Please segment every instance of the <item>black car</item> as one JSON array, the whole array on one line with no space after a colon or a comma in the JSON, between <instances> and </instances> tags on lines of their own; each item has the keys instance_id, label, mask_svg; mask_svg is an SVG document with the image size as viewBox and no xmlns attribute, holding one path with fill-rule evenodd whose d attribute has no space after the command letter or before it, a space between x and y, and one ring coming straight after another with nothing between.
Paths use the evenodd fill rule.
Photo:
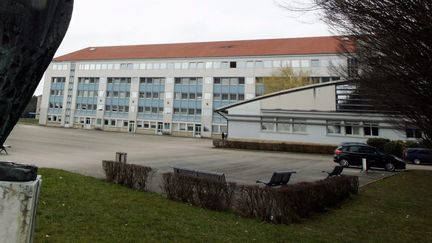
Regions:
<instances>
[{"instance_id":1,"label":"black car","mask_svg":"<svg viewBox=\"0 0 432 243\"><path fill-rule=\"evenodd\" d=\"M431 149L423 148L409 148L405 150L404 149L403 157L405 160L413 163L418 165L419 164L432 163L432 151Z\"/></svg>"},{"instance_id":2,"label":"black car","mask_svg":"<svg viewBox=\"0 0 432 243\"><path fill-rule=\"evenodd\" d=\"M344 143L335 150L334 158L334 162L338 163L342 166L346 167L353 166L362 166L362 159L366 157L368 168L373 167L377 167L386 169L388 171L393 171L396 169L405 169L406 167L404 160L393 155L380 152L377 148L365 144L353 143Z\"/></svg>"}]
</instances>

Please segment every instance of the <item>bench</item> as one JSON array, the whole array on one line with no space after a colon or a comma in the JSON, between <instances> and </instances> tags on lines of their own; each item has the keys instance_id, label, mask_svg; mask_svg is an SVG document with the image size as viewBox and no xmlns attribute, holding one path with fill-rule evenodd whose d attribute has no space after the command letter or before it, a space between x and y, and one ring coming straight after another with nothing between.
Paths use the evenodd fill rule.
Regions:
<instances>
[{"instance_id":1,"label":"bench","mask_svg":"<svg viewBox=\"0 0 432 243\"><path fill-rule=\"evenodd\" d=\"M193 177L198 178L206 179L219 182L222 183L226 183L225 173L212 172L185 168L176 167L172 167L175 175L180 175Z\"/></svg>"},{"instance_id":2,"label":"bench","mask_svg":"<svg viewBox=\"0 0 432 243\"><path fill-rule=\"evenodd\" d=\"M8 154L8 153L6 149L7 148L11 148L11 146L9 145L1 145L0 148L0 154L4 151L7 156Z\"/></svg>"},{"instance_id":3,"label":"bench","mask_svg":"<svg viewBox=\"0 0 432 243\"><path fill-rule=\"evenodd\" d=\"M333 170L334 171L329 172L327 171L323 171L321 172L326 173L328 174L327 178L335 176L340 176L344 168L343 166L335 166Z\"/></svg>"},{"instance_id":4,"label":"bench","mask_svg":"<svg viewBox=\"0 0 432 243\"><path fill-rule=\"evenodd\" d=\"M256 183L260 183L264 184L269 187L278 186L282 186L286 185L289 181L291 177L292 174L297 173L294 171L288 171L286 172L274 172L270 180L271 181L266 182L258 180L257 179Z\"/></svg>"}]
</instances>

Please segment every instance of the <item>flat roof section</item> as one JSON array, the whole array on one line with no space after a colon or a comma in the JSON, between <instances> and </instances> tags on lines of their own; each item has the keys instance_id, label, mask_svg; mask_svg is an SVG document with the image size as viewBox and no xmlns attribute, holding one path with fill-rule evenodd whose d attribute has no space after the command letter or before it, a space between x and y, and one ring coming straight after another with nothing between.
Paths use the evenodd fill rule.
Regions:
<instances>
[{"instance_id":1,"label":"flat roof section","mask_svg":"<svg viewBox=\"0 0 432 243\"><path fill-rule=\"evenodd\" d=\"M262 56L287 55L333 54L342 52L341 44L344 43L351 47L348 51L354 51L354 45L348 45L353 42L348 38L340 36L325 36L323 37L313 37L295 38L273 39L249 40L226 41L206 42L162 44L138 45L122 46L90 47L58 57L53 60L58 62L65 61L105 60L128 59L151 59L174 58L192 58L215 57Z\"/></svg>"}]
</instances>

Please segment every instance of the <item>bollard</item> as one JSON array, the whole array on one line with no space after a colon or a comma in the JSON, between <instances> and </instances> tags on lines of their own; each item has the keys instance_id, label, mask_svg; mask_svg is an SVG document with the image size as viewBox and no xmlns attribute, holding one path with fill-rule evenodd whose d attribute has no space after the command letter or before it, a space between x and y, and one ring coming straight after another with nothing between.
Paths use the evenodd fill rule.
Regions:
<instances>
[{"instance_id":1,"label":"bollard","mask_svg":"<svg viewBox=\"0 0 432 243\"><path fill-rule=\"evenodd\" d=\"M121 152L116 152L116 157L115 161L117 162L121 162L126 163L127 161L127 153Z\"/></svg>"},{"instance_id":2,"label":"bollard","mask_svg":"<svg viewBox=\"0 0 432 243\"><path fill-rule=\"evenodd\" d=\"M366 171L367 173L368 169L367 166L367 162L366 158L362 158L362 171Z\"/></svg>"}]
</instances>

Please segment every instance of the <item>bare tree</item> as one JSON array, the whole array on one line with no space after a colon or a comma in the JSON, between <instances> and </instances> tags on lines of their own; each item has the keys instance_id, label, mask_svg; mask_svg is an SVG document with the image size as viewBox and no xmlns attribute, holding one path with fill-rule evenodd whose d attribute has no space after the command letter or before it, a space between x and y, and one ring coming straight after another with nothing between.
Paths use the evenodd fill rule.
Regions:
<instances>
[{"instance_id":1,"label":"bare tree","mask_svg":"<svg viewBox=\"0 0 432 243\"><path fill-rule=\"evenodd\" d=\"M337 31L345 35L355 38L357 44L355 54L345 53L356 60L360 71L355 75L351 72L345 73L349 78L359 82L360 92L367 95L373 102L377 109L392 111L398 119L399 126L412 125L422 130L425 142L432 146L432 0L311 0L310 5L297 7L291 3L287 2L287 8L292 11L320 11L323 15L323 20Z\"/></svg>"}]
</instances>

